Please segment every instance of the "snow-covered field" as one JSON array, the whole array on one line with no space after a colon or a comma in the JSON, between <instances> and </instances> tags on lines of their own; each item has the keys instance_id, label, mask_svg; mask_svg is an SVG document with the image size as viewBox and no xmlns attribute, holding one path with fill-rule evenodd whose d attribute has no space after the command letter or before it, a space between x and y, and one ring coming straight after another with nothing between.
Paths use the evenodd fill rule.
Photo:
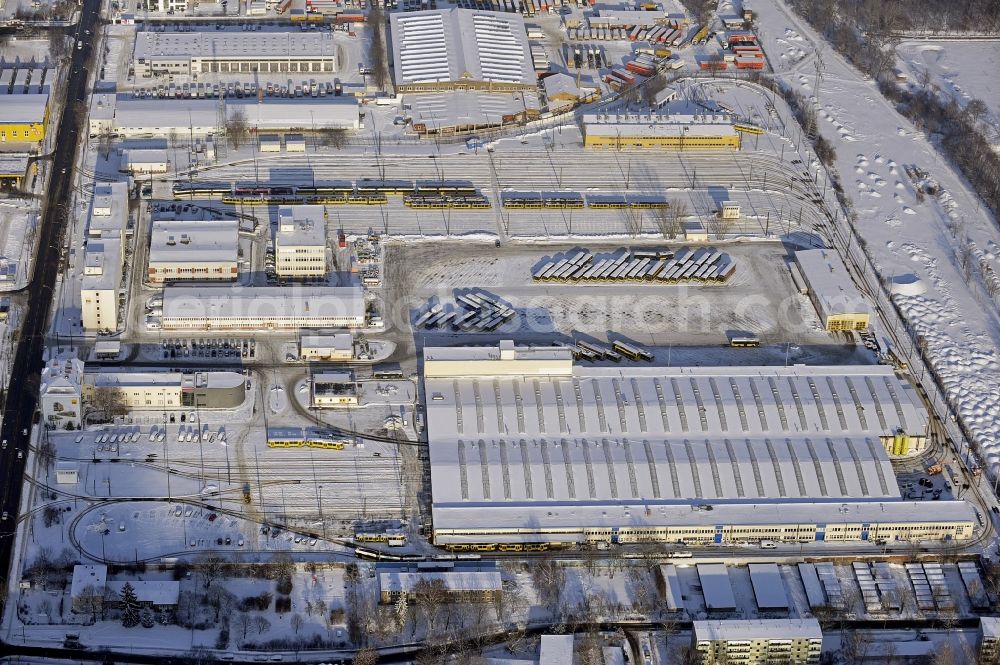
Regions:
<instances>
[{"instance_id":1,"label":"snow-covered field","mask_svg":"<svg viewBox=\"0 0 1000 665\"><path fill-rule=\"evenodd\" d=\"M994 42L984 41L921 41L903 41L896 49L900 70L906 74L909 83L918 85L925 75L931 84L963 105L972 99L980 99L986 103L995 118L1000 118L1000 83L997 79L996 73L1000 67L1000 54Z\"/></svg>"},{"instance_id":2,"label":"snow-covered field","mask_svg":"<svg viewBox=\"0 0 1000 665\"><path fill-rule=\"evenodd\" d=\"M896 301L915 330L959 414L985 452L989 465L995 469L1000 461L1000 321L996 305L986 293L981 273L988 267L996 271L1000 242L998 227L953 168L928 139L891 107L874 86L830 49L812 30L777 0L763 0L753 5L761 24L767 27L763 44L777 70L776 75L802 94L815 95L815 50L821 47L823 64L818 103L822 134L832 141L838 153L835 166L859 216L855 227L867 244L867 251L882 279L915 273L927 290L920 296L896 296ZM905 168L914 164L940 188L937 194L920 195ZM955 249L967 238L975 259L968 279L960 268ZM797 61L793 56L797 48L807 53Z\"/></svg>"}]
</instances>

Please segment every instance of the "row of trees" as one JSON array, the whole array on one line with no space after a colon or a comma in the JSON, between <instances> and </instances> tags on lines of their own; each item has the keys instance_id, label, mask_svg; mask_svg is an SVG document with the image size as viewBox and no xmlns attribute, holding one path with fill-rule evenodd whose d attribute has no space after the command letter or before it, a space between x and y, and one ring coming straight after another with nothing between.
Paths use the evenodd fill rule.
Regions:
<instances>
[{"instance_id":1,"label":"row of trees","mask_svg":"<svg viewBox=\"0 0 1000 665\"><path fill-rule=\"evenodd\" d=\"M836 3L829 0L790 0L793 7L818 27L834 22L840 17L845 21L856 25L864 32L926 31L931 32L954 31L968 31L978 33L994 33L1000 31L1000 5L994 0L964 0L960 2L941 2L937 0L908 0L904 2L886 2L882 0L842 0Z\"/></svg>"}]
</instances>

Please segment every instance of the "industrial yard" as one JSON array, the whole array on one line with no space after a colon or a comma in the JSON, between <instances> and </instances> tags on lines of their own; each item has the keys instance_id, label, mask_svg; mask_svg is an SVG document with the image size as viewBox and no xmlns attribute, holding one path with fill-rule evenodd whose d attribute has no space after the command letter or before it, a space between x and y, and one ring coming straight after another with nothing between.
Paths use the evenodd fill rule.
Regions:
<instances>
[{"instance_id":1,"label":"industrial yard","mask_svg":"<svg viewBox=\"0 0 1000 665\"><path fill-rule=\"evenodd\" d=\"M884 16L887 42L860 11L832 27L788 0L590 2L535 0L122 0L55 3L21 0L0 9L0 250L3 496L0 548L7 582L0 639L11 655L185 661L550 665L844 663L993 662L1000 650L998 531L995 306L999 239L982 186L993 159L980 151L984 174L970 174L955 152L956 123L988 145L996 105L986 81L970 70L994 36L949 29L930 40L914 16ZM843 49L855 34L869 36L864 48ZM932 123L917 110L938 108Z\"/></svg>"}]
</instances>

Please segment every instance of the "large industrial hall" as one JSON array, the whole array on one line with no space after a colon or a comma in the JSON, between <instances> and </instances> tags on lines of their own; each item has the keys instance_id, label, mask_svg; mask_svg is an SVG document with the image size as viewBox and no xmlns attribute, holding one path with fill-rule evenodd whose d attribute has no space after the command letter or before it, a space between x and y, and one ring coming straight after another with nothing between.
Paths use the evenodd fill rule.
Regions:
<instances>
[{"instance_id":1,"label":"large industrial hall","mask_svg":"<svg viewBox=\"0 0 1000 665\"><path fill-rule=\"evenodd\" d=\"M499 347L426 348L424 354L435 542L456 548L487 543L610 541L729 542L769 539L800 542L971 538L975 521L971 507L961 501L911 502L902 499L888 455L901 436L923 440L928 417L913 389L887 366L697 367L594 367L574 364L569 349L558 347L529 348L502 341Z\"/></svg>"}]
</instances>

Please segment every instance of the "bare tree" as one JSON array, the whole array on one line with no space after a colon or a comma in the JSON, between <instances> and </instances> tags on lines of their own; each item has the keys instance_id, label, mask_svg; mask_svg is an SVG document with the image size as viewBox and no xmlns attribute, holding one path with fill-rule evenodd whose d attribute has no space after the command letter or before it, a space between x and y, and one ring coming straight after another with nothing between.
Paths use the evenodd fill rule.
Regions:
<instances>
[{"instance_id":1,"label":"bare tree","mask_svg":"<svg viewBox=\"0 0 1000 665\"><path fill-rule=\"evenodd\" d=\"M413 586L413 596L418 613L423 615L427 628L428 637L435 635L438 628L438 620L442 606L449 601L447 588L442 579L422 579Z\"/></svg>"},{"instance_id":2,"label":"bare tree","mask_svg":"<svg viewBox=\"0 0 1000 665\"><path fill-rule=\"evenodd\" d=\"M245 640L248 632L254 622L254 618L246 612L240 612L237 616L237 624L241 631L241 639Z\"/></svg>"},{"instance_id":3,"label":"bare tree","mask_svg":"<svg viewBox=\"0 0 1000 665\"><path fill-rule=\"evenodd\" d=\"M270 621L266 617L262 616L257 616L254 618L254 622L258 635L259 635L270 629L271 625Z\"/></svg>"},{"instance_id":4,"label":"bare tree","mask_svg":"<svg viewBox=\"0 0 1000 665\"><path fill-rule=\"evenodd\" d=\"M378 661L378 652L372 648L363 648L356 653L352 661L352 665L377 665Z\"/></svg>"},{"instance_id":5,"label":"bare tree","mask_svg":"<svg viewBox=\"0 0 1000 665\"><path fill-rule=\"evenodd\" d=\"M237 149L247 140L250 128L245 110L238 107L229 112L227 118L225 128L229 143L232 148Z\"/></svg>"},{"instance_id":6,"label":"bare tree","mask_svg":"<svg viewBox=\"0 0 1000 665\"><path fill-rule=\"evenodd\" d=\"M125 415L129 412L124 396L121 391L111 387L95 387L91 392L88 400L90 409L90 413L94 414L108 422Z\"/></svg>"},{"instance_id":7,"label":"bare tree","mask_svg":"<svg viewBox=\"0 0 1000 665\"><path fill-rule=\"evenodd\" d=\"M59 29L53 29L48 32L49 42L49 54L55 62L60 63L67 59L70 52L70 45L67 36L63 30Z\"/></svg>"},{"instance_id":8,"label":"bare tree","mask_svg":"<svg viewBox=\"0 0 1000 665\"><path fill-rule=\"evenodd\" d=\"M202 580L205 588L211 587L212 582L219 578L223 573L225 566L225 560L219 555L213 552L207 552L196 559L193 563L193 567Z\"/></svg>"},{"instance_id":9,"label":"bare tree","mask_svg":"<svg viewBox=\"0 0 1000 665\"><path fill-rule=\"evenodd\" d=\"M367 24L369 28L370 40L368 44L368 59L373 83L380 89L384 89L387 85L389 80L388 69L388 60L384 36L385 24L385 14L380 5L377 3L368 11Z\"/></svg>"},{"instance_id":10,"label":"bare tree","mask_svg":"<svg viewBox=\"0 0 1000 665\"><path fill-rule=\"evenodd\" d=\"M294 613L290 618L290 625L297 636L304 624L304 620L302 616L298 613Z\"/></svg>"},{"instance_id":11,"label":"bare tree","mask_svg":"<svg viewBox=\"0 0 1000 665\"><path fill-rule=\"evenodd\" d=\"M629 207L623 210L624 222L626 232L629 236L634 237L638 236L642 232L643 218L642 210Z\"/></svg>"},{"instance_id":12,"label":"bare tree","mask_svg":"<svg viewBox=\"0 0 1000 665\"><path fill-rule=\"evenodd\" d=\"M563 594L566 580L564 568L553 558L546 557L539 560L532 568L531 572L534 585L538 591L540 600L547 607L555 613L562 614Z\"/></svg>"},{"instance_id":13,"label":"bare tree","mask_svg":"<svg viewBox=\"0 0 1000 665\"><path fill-rule=\"evenodd\" d=\"M682 230L683 221L689 214L687 202L678 199L669 201L667 207L652 208L654 221L658 229L664 238L674 239Z\"/></svg>"},{"instance_id":14,"label":"bare tree","mask_svg":"<svg viewBox=\"0 0 1000 665\"><path fill-rule=\"evenodd\" d=\"M735 224L736 220L724 218L720 212L709 216L707 223L708 231L715 239L720 240L724 238L730 234Z\"/></svg>"}]
</instances>

